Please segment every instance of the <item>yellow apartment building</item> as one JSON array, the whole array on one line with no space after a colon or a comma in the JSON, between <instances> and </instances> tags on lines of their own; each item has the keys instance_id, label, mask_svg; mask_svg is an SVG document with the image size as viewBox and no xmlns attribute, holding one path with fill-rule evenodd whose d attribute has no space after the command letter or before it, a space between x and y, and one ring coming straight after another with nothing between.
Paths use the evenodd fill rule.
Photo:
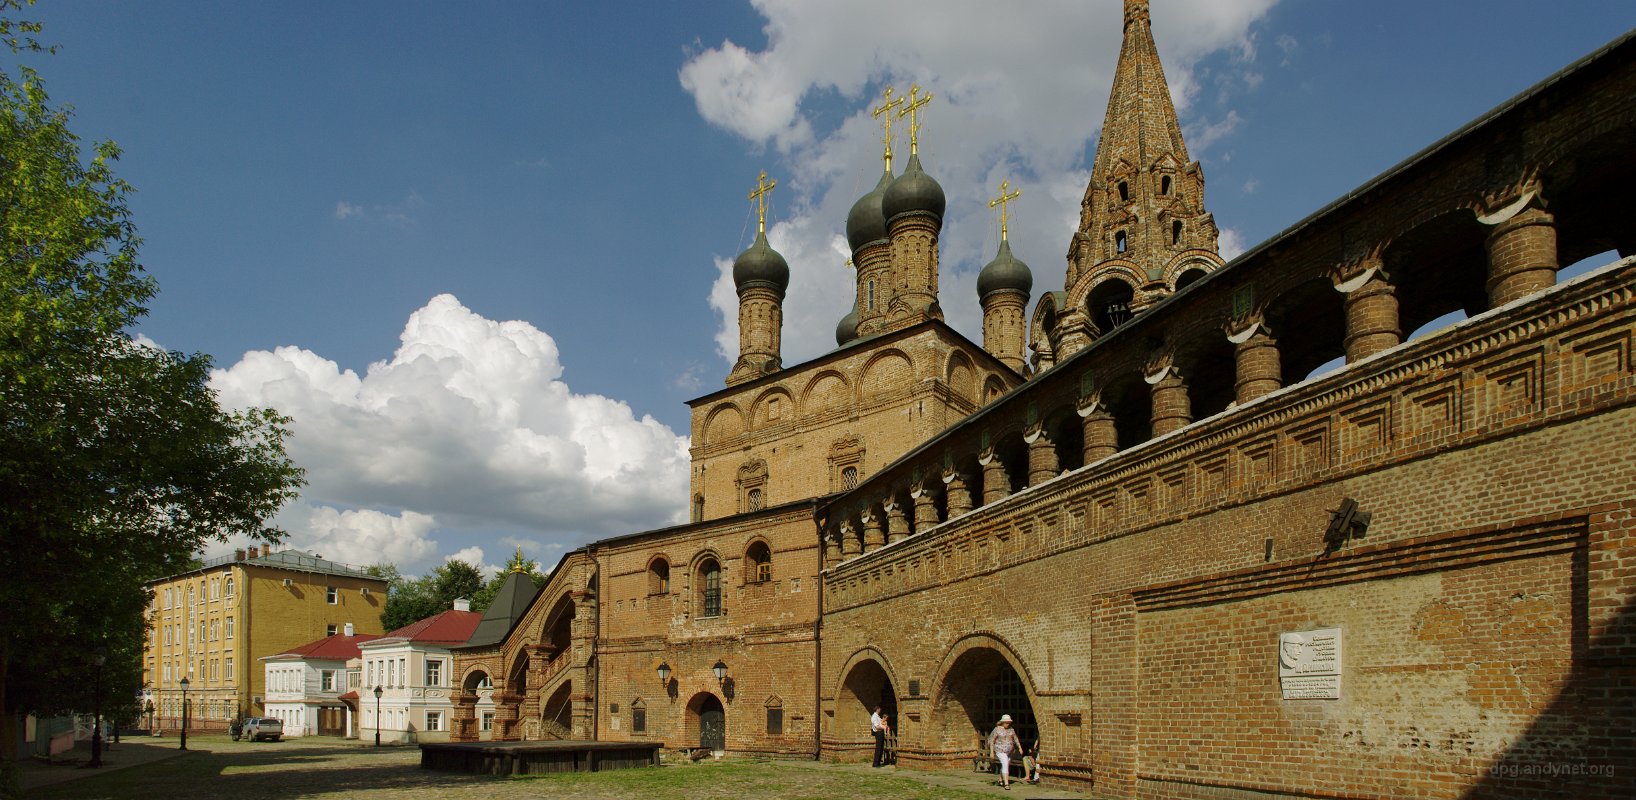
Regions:
<instances>
[{"instance_id":1,"label":"yellow apartment building","mask_svg":"<svg viewBox=\"0 0 1636 800\"><path fill-rule=\"evenodd\" d=\"M222 730L235 717L264 714L264 674L259 660L340 631L350 622L358 634L383 634L380 617L389 583L360 569L297 550L273 551L265 545L204 562L203 566L147 584L152 593L144 652L143 722L162 731L180 727L184 695L181 680L188 679L189 730Z\"/></svg>"}]
</instances>

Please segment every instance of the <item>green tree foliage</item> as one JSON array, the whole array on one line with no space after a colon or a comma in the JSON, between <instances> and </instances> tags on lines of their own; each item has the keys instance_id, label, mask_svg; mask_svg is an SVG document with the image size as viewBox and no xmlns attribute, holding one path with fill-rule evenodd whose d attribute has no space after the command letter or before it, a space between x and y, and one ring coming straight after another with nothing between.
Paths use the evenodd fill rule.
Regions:
<instances>
[{"instance_id":1,"label":"green tree foliage","mask_svg":"<svg viewBox=\"0 0 1636 800\"><path fill-rule=\"evenodd\" d=\"M135 341L128 329L145 314L157 287L138 262L139 239L126 202L132 189L111 170L120 152L111 142L97 143L85 160L65 110L51 108L38 74L24 68L17 79L0 71L0 536L0 609L0 703L5 713L90 711L98 674L90 656L99 648L108 658L100 673L103 698L130 698L140 684L140 645L147 634L145 581L180 571L205 544L237 537L276 542L283 534L264 524L303 484L302 472L285 456L286 419L267 409L224 413L208 385L209 357L160 350ZM32 23L7 22L0 30L0 44L30 50ZM12 725L0 731L0 751L10 758ZM0 17L21 7L18 0L0 0Z\"/></svg>"},{"instance_id":2,"label":"green tree foliage","mask_svg":"<svg viewBox=\"0 0 1636 800\"><path fill-rule=\"evenodd\" d=\"M472 597L471 610L484 613L493 602L506 578L511 572L520 570L529 576L537 586L543 589L550 576L540 572L539 562L527 558L519 547L514 556Z\"/></svg>"},{"instance_id":3,"label":"green tree foliage","mask_svg":"<svg viewBox=\"0 0 1636 800\"><path fill-rule=\"evenodd\" d=\"M393 565L378 565L367 568L374 574L391 580L388 597L381 615L383 628L388 632L453 608L454 600L464 598L469 600L483 588L480 570L462 561L449 560L421 578L405 579Z\"/></svg>"}]
</instances>

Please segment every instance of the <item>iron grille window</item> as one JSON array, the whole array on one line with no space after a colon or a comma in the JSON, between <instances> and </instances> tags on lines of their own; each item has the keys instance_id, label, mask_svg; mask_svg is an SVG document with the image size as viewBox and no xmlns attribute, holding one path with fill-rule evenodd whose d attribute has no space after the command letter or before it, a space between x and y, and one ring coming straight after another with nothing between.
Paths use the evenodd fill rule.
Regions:
<instances>
[{"instance_id":1,"label":"iron grille window","mask_svg":"<svg viewBox=\"0 0 1636 800\"><path fill-rule=\"evenodd\" d=\"M716 562L712 561L704 565L701 571L703 589L702 590L703 611L702 616L710 617L719 616L721 611L720 568Z\"/></svg>"},{"instance_id":2,"label":"iron grille window","mask_svg":"<svg viewBox=\"0 0 1636 800\"><path fill-rule=\"evenodd\" d=\"M764 503L762 490L758 488L748 490L748 511L757 511L762 509Z\"/></svg>"},{"instance_id":3,"label":"iron grille window","mask_svg":"<svg viewBox=\"0 0 1636 800\"><path fill-rule=\"evenodd\" d=\"M990 687L988 706L988 731L996 726L1001 715L1010 714L1013 719L1013 728L1025 747L1038 740L1039 732L1026 690L1019 675L1009 664L1004 664Z\"/></svg>"},{"instance_id":4,"label":"iron grille window","mask_svg":"<svg viewBox=\"0 0 1636 800\"><path fill-rule=\"evenodd\" d=\"M848 466L843 469L841 473L843 489L850 490L856 486L858 479L858 470L854 467Z\"/></svg>"}]
</instances>

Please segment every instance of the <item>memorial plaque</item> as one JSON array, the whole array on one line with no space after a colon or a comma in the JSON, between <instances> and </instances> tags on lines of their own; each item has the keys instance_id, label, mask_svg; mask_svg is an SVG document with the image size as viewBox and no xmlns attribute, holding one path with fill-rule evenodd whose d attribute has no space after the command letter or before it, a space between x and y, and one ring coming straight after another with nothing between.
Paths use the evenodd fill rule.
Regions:
<instances>
[{"instance_id":1,"label":"memorial plaque","mask_svg":"<svg viewBox=\"0 0 1636 800\"><path fill-rule=\"evenodd\" d=\"M1342 630L1337 628L1280 633L1278 651L1280 683L1283 699L1339 699L1342 668Z\"/></svg>"}]
</instances>

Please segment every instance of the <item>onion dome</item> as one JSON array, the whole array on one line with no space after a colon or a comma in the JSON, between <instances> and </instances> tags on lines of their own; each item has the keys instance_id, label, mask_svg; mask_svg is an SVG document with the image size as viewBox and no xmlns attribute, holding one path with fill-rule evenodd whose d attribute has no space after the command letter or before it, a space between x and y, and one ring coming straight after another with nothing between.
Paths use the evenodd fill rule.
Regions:
<instances>
[{"instance_id":1,"label":"onion dome","mask_svg":"<svg viewBox=\"0 0 1636 800\"><path fill-rule=\"evenodd\" d=\"M885 191L893 182L891 171L887 169L874 189L862 197L852 206L846 221L846 229L849 245L854 253L871 243L888 239L886 220L882 205Z\"/></svg>"},{"instance_id":2,"label":"onion dome","mask_svg":"<svg viewBox=\"0 0 1636 800\"><path fill-rule=\"evenodd\" d=\"M736 258L733 265L733 277L737 289L742 290L755 286L764 286L776 289L781 295L789 284L789 267L783 256L771 248L764 233L759 233L753 244Z\"/></svg>"},{"instance_id":3,"label":"onion dome","mask_svg":"<svg viewBox=\"0 0 1636 800\"><path fill-rule=\"evenodd\" d=\"M1026 295L1031 292L1032 284L1031 271L1025 263L1013 256L1008 241L1002 239L996 257L980 271L977 281L977 292L980 299L999 291L1018 291Z\"/></svg>"},{"instance_id":4,"label":"onion dome","mask_svg":"<svg viewBox=\"0 0 1636 800\"><path fill-rule=\"evenodd\" d=\"M940 185L923 170L917 155L911 155L905 170L885 191L882 203L883 214L888 221L902 214L917 212L929 213L941 222L946 204L945 194Z\"/></svg>"},{"instance_id":5,"label":"onion dome","mask_svg":"<svg viewBox=\"0 0 1636 800\"><path fill-rule=\"evenodd\" d=\"M836 328L836 336L837 346L844 346L858 337L859 318L855 308L842 318Z\"/></svg>"}]
</instances>

